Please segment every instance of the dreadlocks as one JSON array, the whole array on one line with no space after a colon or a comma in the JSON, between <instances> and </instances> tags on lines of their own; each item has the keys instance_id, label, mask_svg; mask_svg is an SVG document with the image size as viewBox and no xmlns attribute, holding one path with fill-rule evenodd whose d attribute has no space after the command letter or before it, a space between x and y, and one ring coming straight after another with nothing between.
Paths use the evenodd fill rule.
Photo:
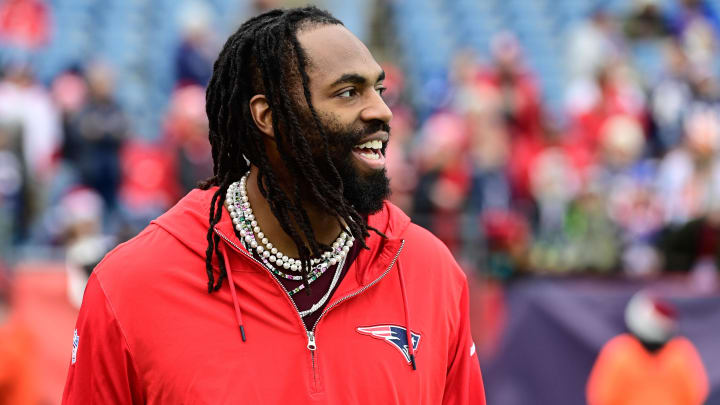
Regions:
<instances>
[{"instance_id":1,"label":"dreadlocks","mask_svg":"<svg viewBox=\"0 0 720 405\"><path fill-rule=\"evenodd\" d=\"M343 196L343 181L330 156L327 136L312 103L307 72L308 59L297 38L298 30L319 25L343 24L330 14L315 7L306 7L286 10L274 10L260 15L247 21L227 40L214 65L213 72L206 94L206 110L209 121L209 139L212 147L213 176L200 184L202 189L219 186L211 201L207 236L206 265L209 292L218 291L227 273L219 248L219 236L213 231L223 215L223 199L229 186L249 170L249 163L258 168L258 187L285 232L290 236L297 247L303 271L304 285L308 287L310 259L332 248L316 240L309 218L301 203L301 184L296 181L288 192L281 187L270 163L264 145L264 135L254 123L249 106L250 99L257 94L264 94L272 112L272 123L278 151L288 172L305 179L315 203L338 220L364 247L369 228L364 219ZM305 135L309 130L319 134L324 147L322 161L324 177L312 156L310 143ZM216 282L212 268L212 254L219 258L220 273ZM298 82L303 89L292 90ZM301 125L309 119L313 125Z\"/></svg>"}]
</instances>

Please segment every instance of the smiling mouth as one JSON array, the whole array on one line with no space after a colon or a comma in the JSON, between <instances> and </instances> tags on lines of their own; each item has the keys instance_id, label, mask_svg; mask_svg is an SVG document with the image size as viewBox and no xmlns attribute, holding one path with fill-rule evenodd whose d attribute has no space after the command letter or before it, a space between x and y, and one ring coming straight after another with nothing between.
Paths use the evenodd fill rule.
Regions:
<instances>
[{"instance_id":1,"label":"smiling mouth","mask_svg":"<svg viewBox=\"0 0 720 405\"><path fill-rule=\"evenodd\" d=\"M353 148L353 151L359 154L363 157L367 159L374 160L378 160L382 157L384 157L383 150L383 142L377 138L376 140L370 140L358 145Z\"/></svg>"},{"instance_id":2,"label":"smiling mouth","mask_svg":"<svg viewBox=\"0 0 720 405\"><path fill-rule=\"evenodd\" d=\"M379 138L370 139L356 145L352 150L357 159L365 166L370 169L379 170L384 168L385 164L385 153L384 153L387 141Z\"/></svg>"}]
</instances>

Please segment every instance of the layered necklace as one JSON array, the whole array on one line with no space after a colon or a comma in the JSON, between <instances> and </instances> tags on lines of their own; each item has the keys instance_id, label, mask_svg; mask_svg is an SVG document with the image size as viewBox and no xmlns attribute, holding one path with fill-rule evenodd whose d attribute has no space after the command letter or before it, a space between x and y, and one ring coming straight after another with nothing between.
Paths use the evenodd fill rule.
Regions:
<instances>
[{"instance_id":1,"label":"layered necklace","mask_svg":"<svg viewBox=\"0 0 720 405\"><path fill-rule=\"evenodd\" d=\"M256 252L265 267L277 276L288 280L299 281L303 280L301 264L300 260L288 257L271 244L262 231L255 218L247 196L246 185L248 174L246 173L239 181L231 184L228 188L225 203L233 222L237 235L247 250ZM330 287L324 296L308 310L300 312L301 317L309 315L324 305L338 281L346 260L348 253L354 242L354 237L343 231L333 243L331 251L324 252L319 258L311 258L308 285L315 281L331 267L337 265ZM306 287L302 284L287 293L292 296Z\"/></svg>"}]
</instances>

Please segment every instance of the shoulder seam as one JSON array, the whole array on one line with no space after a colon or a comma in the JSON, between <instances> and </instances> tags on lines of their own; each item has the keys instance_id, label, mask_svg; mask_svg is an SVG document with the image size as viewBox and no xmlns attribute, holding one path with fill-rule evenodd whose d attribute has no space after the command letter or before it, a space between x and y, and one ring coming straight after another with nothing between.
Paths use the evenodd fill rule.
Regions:
<instances>
[{"instance_id":1,"label":"shoulder seam","mask_svg":"<svg viewBox=\"0 0 720 405\"><path fill-rule=\"evenodd\" d=\"M146 237L155 230L149 230L149 226L153 226L157 229L163 229L155 224L151 223L145 230L133 238L129 240L118 245L108 253L103 258L95 267L92 273L96 275L96 278L98 278L98 282L100 281L97 275L99 274L98 271L101 271L103 266L104 262L109 259L120 251L124 249L129 243Z\"/></svg>"}]
</instances>

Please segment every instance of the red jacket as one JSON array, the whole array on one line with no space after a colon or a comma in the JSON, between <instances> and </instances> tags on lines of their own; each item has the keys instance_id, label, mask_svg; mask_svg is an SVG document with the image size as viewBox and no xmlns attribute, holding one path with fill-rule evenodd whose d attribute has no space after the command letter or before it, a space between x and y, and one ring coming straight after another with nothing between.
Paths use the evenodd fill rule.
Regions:
<instances>
[{"instance_id":1,"label":"red jacket","mask_svg":"<svg viewBox=\"0 0 720 405\"><path fill-rule=\"evenodd\" d=\"M313 337L307 332L293 303L270 272L252 258L236 238L227 212L216 229L221 239L233 283L225 282L220 290L208 295L204 261L210 197L214 191L194 190L132 240L117 247L98 265L89 281L77 323L72 358L62 404L405 404L485 404L483 384L468 321L468 293L466 279L446 247L427 231L411 223L408 217L388 202L368 223L389 236L386 240L372 232L367 241L370 250L361 250L315 326ZM407 330L411 330L417 369L413 371L408 352ZM247 341L241 339L238 321L243 323Z\"/></svg>"}]
</instances>

